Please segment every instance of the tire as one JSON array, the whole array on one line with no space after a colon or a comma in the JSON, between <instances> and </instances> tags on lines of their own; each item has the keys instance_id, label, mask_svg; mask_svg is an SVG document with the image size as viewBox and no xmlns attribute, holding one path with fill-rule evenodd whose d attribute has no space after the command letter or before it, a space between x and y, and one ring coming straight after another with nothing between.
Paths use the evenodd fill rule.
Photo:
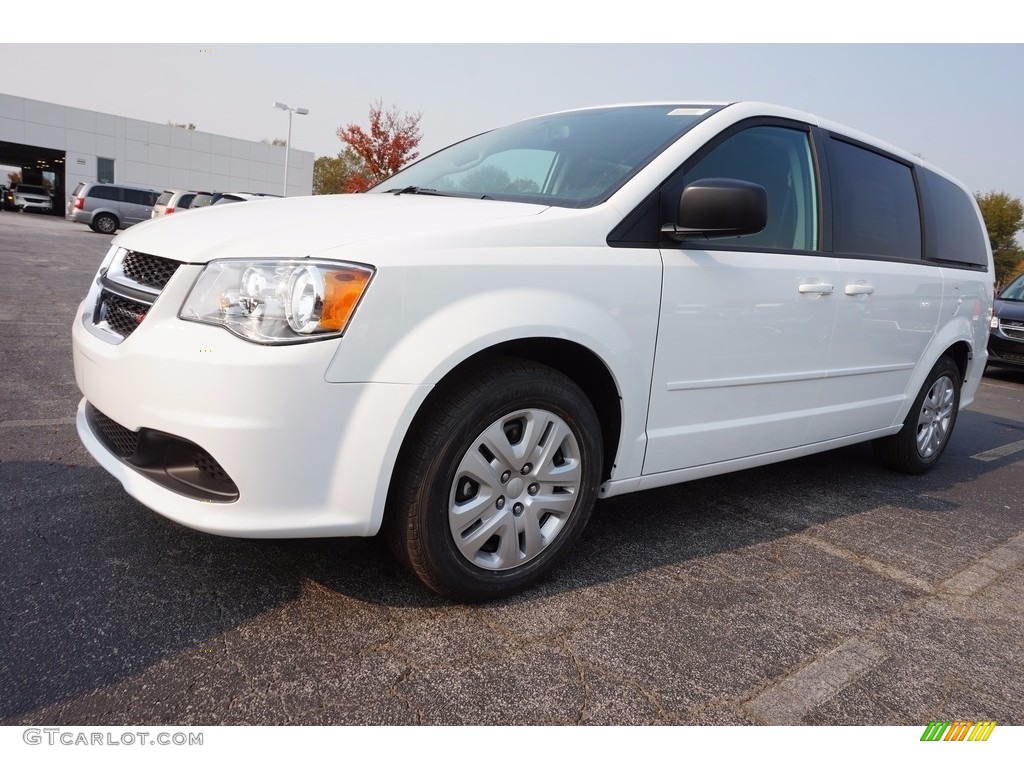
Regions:
<instances>
[{"instance_id":1,"label":"tire","mask_svg":"<svg viewBox=\"0 0 1024 768\"><path fill-rule=\"evenodd\" d=\"M94 217L90 225L95 232L103 234L114 234L117 230L119 226L119 222L114 215L104 213Z\"/></svg>"},{"instance_id":2,"label":"tire","mask_svg":"<svg viewBox=\"0 0 1024 768\"><path fill-rule=\"evenodd\" d=\"M470 602L499 598L521 590L537 582L557 564L577 540L589 518L600 485L602 461L600 425L592 404L572 380L548 366L512 358L487 361L439 392L424 407L404 445L389 494L385 533L397 558L429 587L449 599Z\"/></svg>"},{"instance_id":3,"label":"tire","mask_svg":"<svg viewBox=\"0 0 1024 768\"><path fill-rule=\"evenodd\" d=\"M890 468L909 474L921 474L931 469L936 463L948 444L954 429L959 408L963 375L956 363L947 355L938 360L926 379L907 416L899 433L892 436L875 440L873 446L877 457Z\"/></svg>"}]
</instances>

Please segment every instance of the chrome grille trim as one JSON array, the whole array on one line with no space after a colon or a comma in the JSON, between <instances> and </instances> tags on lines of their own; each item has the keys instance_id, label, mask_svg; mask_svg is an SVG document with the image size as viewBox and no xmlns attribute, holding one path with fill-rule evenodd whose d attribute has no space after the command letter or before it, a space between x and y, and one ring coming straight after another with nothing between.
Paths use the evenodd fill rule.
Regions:
<instances>
[{"instance_id":1,"label":"chrome grille trim","mask_svg":"<svg viewBox=\"0 0 1024 768\"><path fill-rule=\"evenodd\" d=\"M1010 320L1000 319L1000 329L1004 335L1011 338L1024 340L1024 321L1016 320Z\"/></svg>"},{"instance_id":2,"label":"chrome grille trim","mask_svg":"<svg viewBox=\"0 0 1024 768\"><path fill-rule=\"evenodd\" d=\"M111 343L118 344L132 334L146 317L149 311L179 267L185 263L134 251L122 250L111 263L108 269L97 276L96 286L98 290L93 310L91 330L101 332L96 335Z\"/></svg>"}]
</instances>

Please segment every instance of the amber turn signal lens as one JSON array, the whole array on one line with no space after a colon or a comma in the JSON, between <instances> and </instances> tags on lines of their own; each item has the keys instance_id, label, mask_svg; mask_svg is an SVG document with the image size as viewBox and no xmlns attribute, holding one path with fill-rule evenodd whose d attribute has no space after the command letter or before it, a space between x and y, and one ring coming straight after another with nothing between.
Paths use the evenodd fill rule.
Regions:
<instances>
[{"instance_id":1,"label":"amber turn signal lens","mask_svg":"<svg viewBox=\"0 0 1024 768\"><path fill-rule=\"evenodd\" d=\"M371 273L365 270L351 269L330 270L325 273L324 288L325 293L320 321L321 329L342 331L347 324L353 311L370 279Z\"/></svg>"}]
</instances>

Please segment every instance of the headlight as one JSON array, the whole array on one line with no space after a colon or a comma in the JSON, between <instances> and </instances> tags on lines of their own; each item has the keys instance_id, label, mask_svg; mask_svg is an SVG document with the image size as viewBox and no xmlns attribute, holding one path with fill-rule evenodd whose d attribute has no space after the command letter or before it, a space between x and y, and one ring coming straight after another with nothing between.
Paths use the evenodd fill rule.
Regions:
<instances>
[{"instance_id":1,"label":"headlight","mask_svg":"<svg viewBox=\"0 0 1024 768\"><path fill-rule=\"evenodd\" d=\"M227 260L210 262L192 288L179 313L180 319L223 326L236 335L251 341L270 344L290 343L339 336L343 333L373 274L373 269L363 265L302 259L298 260Z\"/></svg>"}]
</instances>

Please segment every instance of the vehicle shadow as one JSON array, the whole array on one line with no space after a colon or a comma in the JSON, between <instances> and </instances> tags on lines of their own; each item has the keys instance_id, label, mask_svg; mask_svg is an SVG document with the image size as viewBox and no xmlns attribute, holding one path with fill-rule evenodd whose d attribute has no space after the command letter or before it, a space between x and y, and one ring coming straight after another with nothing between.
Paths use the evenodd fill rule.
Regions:
<instances>
[{"instance_id":1,"label":"vehicle shadow","mask_svg":"<svg viewBox=\"0 0 1024 768\"><path fill-rule=\"evenodd\" d=\"M335 539L275 541L227 539L192 531L161 518L130 499L113 479L97 467L75 467L39 462L0 463L4 502L0 514L0 586L5 598L0 620L0 724L31 721L33 711L123 679L187 649L199 647L255 618L298 600L311 582L345 601L337 610L348 611L357 600L363 619L386 621L391 610L459 611L400 569L379 539ZM599 502L587 530L561 567L535 588L494 604L497 608L523 605L642 572L757 545L887 505L939 515L948 521L949 536L976 536L977 521L961 515L958 503L941 498L947 490L1013 462L1013 456L986 462L971 459L974 454L1020 438L1024 423L993 423L987 416L966 412L943 462L928 476L908 477L887 471L876 464L869 446L855 446L784 463ZM1020 526L1015 510L1005 513L1008 525Z\"/></svg>"}]
</instances>

